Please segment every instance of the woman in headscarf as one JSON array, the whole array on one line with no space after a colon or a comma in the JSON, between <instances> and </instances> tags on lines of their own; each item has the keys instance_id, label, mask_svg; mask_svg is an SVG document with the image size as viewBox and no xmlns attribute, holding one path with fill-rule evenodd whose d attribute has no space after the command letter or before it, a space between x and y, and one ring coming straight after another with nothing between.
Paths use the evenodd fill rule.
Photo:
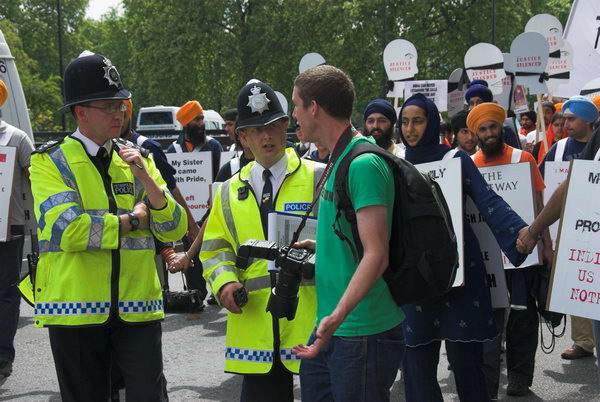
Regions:
<instances>
[{"instance_id":1,"label":"woman in headscarf","mask_svg":"<svg viewBox=\"0 0 600 402\"><path fill-rule=\"evenodd\" d=\"M403 372L405 376L405 391L407 401L443 401L437 378L437 370L441 341L445 341L448 360L454 373L458 395L461 401L486 401L490 399L482 366L483 358L483 343L497 337L498 333L492 311L489 287L486 281L486 273L478 242L466 219L464 223L465 271L465 286L450 290L442 299L403 306L406 317L404 324L406 347L403 363ZM440 122L437 108L434 103L421 94L415 94L405 102L400 113L401 138L406 146L406 159L413 164L418 164L441 160L447 152L455 152L454 157L461 158L463 195L471 198L490 227L504 253L517 266L525 259L525 255L518 254L515 247L518 231L527 225L508 205L504 200L491 190L469 156L463 151L455 151L439 143L438 139Z\"/></svg>"},{"instance_id":2,"label":"woman in headscarf","mask_svg":"<svg viewBox=\"0 0 600 402\"><path fill-rule=\"evenodd\" d=\"M548 147L547 149L544 145L544 141L542 140L536 144L533 149L532 153L536 159L538 164L541 164L544 159L544 157L553 144L561 139L568 137L568 133L565 127L565 120L564 116L561 112L557 112L552 115L551 122L547 129L546 135L546 139Z\"/></svg>"}]
</instances>

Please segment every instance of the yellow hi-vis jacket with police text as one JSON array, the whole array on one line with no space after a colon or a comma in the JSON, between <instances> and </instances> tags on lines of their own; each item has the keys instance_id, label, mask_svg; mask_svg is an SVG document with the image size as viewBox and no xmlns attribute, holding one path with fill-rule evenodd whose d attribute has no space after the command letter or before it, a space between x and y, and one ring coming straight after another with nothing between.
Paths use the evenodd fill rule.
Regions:
<instances>
[{"instance_id":1,"label":"yellow hi-vis jacket with police text","mask_svg":"<svg viewBox=\"0 0 600 402\"><path fill-rule=\"evenodd\" d=\"M146 200L143 186L133 175L129 166L118 155L116 150L112 151L108 177L104 180L80 141L67 136L62 143L42 146L31 157L30 174L38 232L40 256L34 285L35 311L35 326L84 326L106 323L111 313L116 314L125 322L135 323L159 320L164 317L161 287L154 260L155 249L153 236L164 242L179 240L186 233L187 217L183 210L165 189L166 206L159 210L148 207L150 218L150 230L136 230L120 235L118 215L130 212L138 201ZM142 158L149 173L160 186L167 188L151 158Z\"/></svg>"},{"instance_id":2,"label":"yellow hi-vis jacket with police text","mask_svg":"<svg viewBox=\"0 0 600 402\"><path fill-rule=\"evenodd\" d=\"M224 284L234 281L243 283L248 292L248 302L242 309L242 314L228 313L226 341L225 371L243 374L264 374L270 371L275 351L272 314L265 311L271 291L271 283L266 261L257 259L245 270L240 270L235 267L237 248L251 238L265 240L257 199L248 182L251 169L255 162L251 162L238 173L222 184L218 190L206 225L200 257L203 265L205 278L216 296ZM312 202L316 185L323 172L324 165L299 158L292 148L287 148L288 161L287 174L274 200L274 210L302 214ZM284 318L279 320L280 358L285 367L293 373L298 373L300 360L292 353L291 348L297 345L306 343L316 322L316 296L313 279L301 282L298 307L294 320L290 321ZM248 186L247 197L237 197L244 186Z\"/></svg>"}]
</instances>

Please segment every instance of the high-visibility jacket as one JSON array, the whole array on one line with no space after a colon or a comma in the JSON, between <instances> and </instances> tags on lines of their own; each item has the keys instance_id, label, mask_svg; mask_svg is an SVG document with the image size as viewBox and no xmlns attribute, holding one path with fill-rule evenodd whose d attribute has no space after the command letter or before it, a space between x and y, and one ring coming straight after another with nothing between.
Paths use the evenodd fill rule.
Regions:
<instances>
[{"instance_id":1,"label":"high-visibility jacket","mask_svg":"<svg viewBox=\"0 0 600 402\"><path fill-rule=\"evenodd\" d=\"M36 273L34 290L36 327L57 325L66 326L98 325L107 322L111 313L130 323L155 321L164 318L161 287L154 260L154 236L164 242L179 240L186 233L187 217L183 210L166 190L166 186L151 158L142 158L149 173L165 191L166 205L158 211L149 207L150 230L139 229L120 235L118 215L131 212L136 203L147 198L142 184L133 175L128 165L113 150L107 176L104 180L80 141L68 136L61 143L43 145L32 154L30 172L35 213L37 218L40 257Z\"/></svg>"},{"instance_id":2,"label":"high-visibility jacket","mask_svg":"<svg viewBox=\"0 0 600 402\"><path fill-rule=\"evenodd\" d=\"M243 283L248 292L248 303L242 308L243 314L228 314L227 325L225 363L225 371L243 374L264 374L270 371L274 353L279 353L284 366L293 373L299 373L299 360L291 351L292 347L306 343L316 321L316 295L314 287L314 279L301 281L298 307L294 320L290 321L284 318L279 320L279 349L274 345L273 322L272 315L265 310L271 291L271 281L266 261L257 259L245 270L235 268L236 254L239 246L250 239L265 239L256 195L248 182L251 169L256 162L252 161L231 178L222 184L218 190L206 225L200 257L204 268L203 274L215 296L224 284L235 281ZM316 185L323 172L324 165L312 161L300 159L291 147L285 150L288 156L287 174L274 200L274 210L301 213L312 201ZM246 191L241 191L243 187L247 187Z\"/></svg>"}]
</instances>

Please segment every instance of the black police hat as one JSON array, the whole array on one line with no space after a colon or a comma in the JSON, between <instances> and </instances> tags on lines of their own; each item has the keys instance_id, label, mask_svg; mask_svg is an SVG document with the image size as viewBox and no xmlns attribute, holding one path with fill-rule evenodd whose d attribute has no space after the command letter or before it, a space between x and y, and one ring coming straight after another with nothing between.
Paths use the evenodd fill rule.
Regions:
<instances>
[{"instance_id":1,"label":"black police hat","mask_svg":"<svg viewBox=\"0 0 600 402\"><path fill-rule=\"evenodd\" d=\"M268 85L262 82L252 82L245 85L239 92L237 102L238 117L236 130L248 127L262 127L282 118L289 119L283 110L279 100L272 88Z\"/></svg>"},{"instance_id":2,"label":"black police hat","mask_svg":"<svg viewBox=\"0 0 600 402\"><path fill-rule=\"evenodd\" d=\"M125 89L118 72L109 59L102 55L93 53L85 50L79 57L71 61L66 68L64 74L63 90L65 102L61 109L64 111L71 106L88 101L114 99L129 99L131 96L130 92Z\"/></svg>"}]
</instances>

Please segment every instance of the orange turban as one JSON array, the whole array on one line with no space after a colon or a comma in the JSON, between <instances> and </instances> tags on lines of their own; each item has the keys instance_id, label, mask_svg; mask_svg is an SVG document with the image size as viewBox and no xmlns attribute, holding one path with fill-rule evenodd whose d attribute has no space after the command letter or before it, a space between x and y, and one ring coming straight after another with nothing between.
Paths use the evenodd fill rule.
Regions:
<instances>
[{"instance_id":1,"label":"orange turban","mask_svg":"<svg viewBox=\"0 0 600 402\"><path fill-rule=\"evenodd\" d=\"M600 109L600 95L597 95L592 98L592 102L593 102L597 109Z\"/></svg>"},{"instance_id":2,"label":"orange turban","mask_svg":"<svg viewBox=\"0 0 600 402\"><path fill-rule=\"evenodd\" d=\"M476 133L479 126L486 121L496 121L502 126L506 118L506 112L504 108L496 103L487 102L478 105L469 112L466 123L468 128L471 132Z\"/></svg>"},{"instance_id":3,"label":"orange turban","mask_svg":"<svg viewBox=\"0 0 600 402\"><path fill-rule=\"evenodd\" d=\"M123 103L127 105L127 108L125 112L130 120L131 120L133 111L133 109L132 98L123 100Z\"/></svg>"},{"instance_id":4,"label":"orange turban","mask_svg":"<svg viewBox=\"0 0 600 402\"><path fill-rule=\"evenodd\" d=\"M2 106L5 102L8 97L8 90L5 84L1 79L0 81L0 106Z\"/></svg>"},{"instance_id":5,"label":"orange turban","mask_svg":"<svg viewBox=\"0 0 600 402\"><path fill-rule=\"evenodd\" d=\"M198 116L203 114L203 109L200 103L196 100L192 100L185 103L178 111L176 115L177 120L184 126L185 126L191 121Z\"/></svg>"},{"instance_id":6,"label":"orange turban","mask_svg":"<svg viewBox=\"0 0 600 402\"><path fill-rule=\"evenodd\" d=\"M555 106L556 113L562 112L563 102L558 102L560 103L556 103Z\"/></svg>"}]
</instances>

